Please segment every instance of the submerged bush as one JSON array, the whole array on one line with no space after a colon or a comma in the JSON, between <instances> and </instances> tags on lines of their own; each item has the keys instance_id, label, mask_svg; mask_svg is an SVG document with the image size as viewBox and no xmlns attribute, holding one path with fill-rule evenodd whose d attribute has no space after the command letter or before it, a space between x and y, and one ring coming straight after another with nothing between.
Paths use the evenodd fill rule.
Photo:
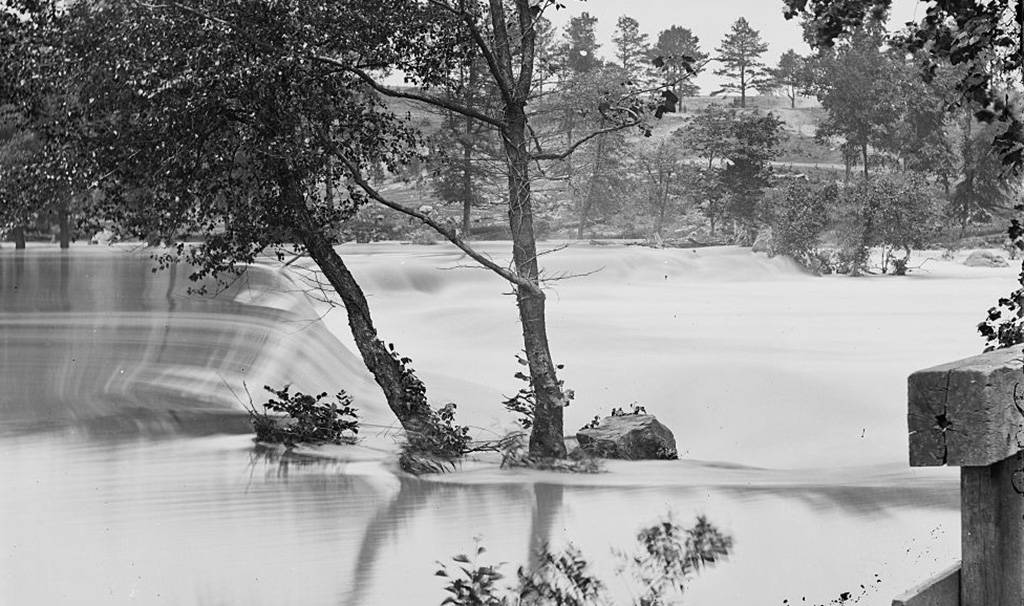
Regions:
<instances>
[{"instance_id":1,"label":"submerged bush","mask_svg":"<svg viewBox=\"0 0 1024 606\"><path fill-rule=\"evenodd\" d=\"M290 393L290 385L285 385L281 390L265 386L265 390L276 396L263 404L263 412L257 411L254 406L248 410L257 441L283 444L290 448L299 443L321 444L326 443L352 443L358 431L358 417L350 396L343 391L338 392L333 401L326 401L327 392L312 396L300 392Z\"/></svg>"}]
</instances>

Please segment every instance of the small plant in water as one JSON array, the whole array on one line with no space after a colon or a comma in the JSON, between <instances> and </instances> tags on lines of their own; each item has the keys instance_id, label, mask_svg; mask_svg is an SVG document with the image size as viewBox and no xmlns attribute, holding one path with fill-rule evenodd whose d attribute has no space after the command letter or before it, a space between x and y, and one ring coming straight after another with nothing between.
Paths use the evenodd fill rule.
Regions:
<instances>
[{"instance_id":1,"label":"small plant in water","mask_svg":"<svg viewBox=\"0 0 1024 606\"><path fill-rule=\"evenodd\" d=\"M265 385L264 389L275 396L263 404L263 412L257 411L254 405L248 410L257 441L283 444L290 448L301 442L313 444L332 443L353 443L358 432L358 415L350 397L343 390L336 394L333 401L327 401L327 392L314 396L300 392L290 393L290 385L286 385L278 390Z\"/></svg>"},{"instance_id":2,"label":"small plant in water","mask_svg":"<svg viewBox=\"0 0 1024 606\"><path fill-rule=\"evenodd\" d=\"M535 414L536 400L536 394L531 377L528 373L528 361L524 356L517 353L515 357L518 364L527 368L527 372L517 371L513 376L526 384L513 396L507 397L502 403L507 410L518 415L517 421L525 430L532 427ZM574 391L564 387L564 381L559 379L558 383L566 398L566 407L574 397ZM556 370L564 369L564 364L556 364Z\"/></svg>"}]
</instances>

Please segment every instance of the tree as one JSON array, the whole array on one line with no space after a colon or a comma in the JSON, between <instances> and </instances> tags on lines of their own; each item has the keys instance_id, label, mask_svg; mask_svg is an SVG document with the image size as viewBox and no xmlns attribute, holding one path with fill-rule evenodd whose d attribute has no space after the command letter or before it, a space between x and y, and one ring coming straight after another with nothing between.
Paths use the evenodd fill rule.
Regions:
<instances>
[{"instance_id":1,"label":"tree","mask_svg":"<svg viewBox=\"0 0 1024 606\"><path fill-rule=\"evenodd\" d=\"M749 239L755 226L758 200L763 189L769 185L771 174L770 161L778 154L778 147L784 136L783 121L773 114L744 113L711 105L700 112L682 132L685 147L707 162L704 177L716 184L705 192L708 202L705 206L713 234L715 220L725 212L735 220L742 231L737 236L741 242Z\"/></svg>"},{"instance_id":2,"label":"tree","mask_svg":"<svg viewBox=\"0 0 1024 606\"><path fill-rule=\"evenodd\" d=\"M795 108L795 102L798 96L810 86L810 78L806 63L806 59L797 53L791 48L781 55L777 66L770 71L770 76L773 89L781 89L791 102L791 108Z\"/></svg>"},{"instance_id":3,"label":"tree","mask_svg":"<svg viewBox=\"0 0 1024 606\"><path fill-rule=\"evenodd\" d=\"M484 185L494 181L496 176L491 167L497 155L496 144L488 127L472 118L446 108L434 108L441 117L441 128L432 138L432 151L430 155L436 167L433 176L434 191L444 201L460 205L462 209L461 233L466 239L471 237L472 209L484 201ZM487 68L485 63L479 57L460 67L453 81L454 86L445 91L445 96L451 101L473 109L486 111L499 102L492 87L485 86L481 78Z\"/></svg>"},{"instance_id":4,"label":"tree","mask_svg":"<svg viewBox=\"0 0 1024 606\"><path fill-rule=\"evenodd\" d=\"M740 244L751 244L756 233L758 204L764 189L770 185L772 171L770 163L778 154L778 146L784 138L784 122L772 113L761 115L754 113L733 113L728 147L724 152L727 162L719 174L719 179L728 197L726 210L738 225L737 239Z\"/></svg>"},{"instance_id":5,"label":"tree","mask_svg":"<svg viewBox=\"0 0 1024 606\"><path fill-rule=\"evenodd\" d=\"M507 180L508 219L512 238L512 269L506 268L474 250L452 230L411 208L404 207L375 189L353 162L347 162L352 180L377 202L420 219L466 252L470 257L510 282L515 292L530 375L536 398L535 418L530 437L530 451L533 456L562 457L566 454L563 435L563 409L568 401L552 361L546 327L545 296L542 286L534 224L534 204L531 170L533 164L564 160L583 145L605 134L644 124L647 105L638 99L634 90L625 85L607 93L597 107L587 109L608 119L608 126L585 134L562 150L552 151L537 150L537 141L532 139L527 104L534 99L537 19L546 8L557 5L554 0L537 3L529 0L474 2L435 0L431 7L455 20L445 29L458 39L452 47L440 46L434 35L435 25L406 15L423 5L413 0L391 0L383 10L378 1L352 0L344 3L350 15L395 14L398 22L394 29L383 28L376 19L365 25L389 39L409 40L410 49L385 67L401 68L413 81L425 85L425 89L413 92L394 89L381 83L361 67L347 62L338 54L332 55L331 65L355 74L381 94L448 108L490 125L501 139ZM502 103L495 113L485 113L437 98L426 87L442 84L454 65L474 56L483 56L488 66L487 77L498 90ZM569 25L569 69L580 72L591 70L599 65L591 60L593 18L589 16Z\"/></svg>"},{"instance_id":6,"label":"tree","mask_svg":"<svg viewBox=\"0 0 1024 606\"><path fill-rule=\"evenodd\" d=\"M926 79L945 62L961 68L956 88L963 99L976 106L975 116L983 122L1003 121L1008 126L992 140L1005 166L1016 173L1024 168L1024 118L1018 95L1008 83L1015 79L1019 83L1024 70L1024 8L1018 0L967 0L960 2L928 0L925 15L919 22L909 24L905 32L895 38L894 42L909 52L923 51L927 61L923 67L923 74ZM828 48L843 34L871 22L884 22L892 0L784 0L786 19L801 17L807 25L809 42L820 48Z\"/></svg>"},{"instance_id":7,"label":"tree","mask_svg":"<svg viewBox=\"0 0 1024 606\"><path fill-rule=\"evenodd\" d=\"M951 107L955 105L953 80L956 72L947 66L927 81L917 77L917 57L911 57L901 67L903 75L899 80L899 97L902 101L901 119L895 126L893 141L893 150L901 160L904 169L938 177L947 195L956 172L957 156L953 140Z\"/></svg>"},{"instance_id":8,"label":"tree","mask_svg":"<svg viewBox=\"0 0 1024 606\"><path fill-rule=\"evenodd\" d=\"M674 25L660 32L656 43L650 50L652 68L667 88L678 100L684 97L699 95L700 89L693 81L705 68L710 56L701 50L699 39L689 29Z\"/></svg>"},{"instance_id":9,"label":"tree","mask_svg":"<svg viewBox=\"0 0 1024 606\"><path fill-rule=\"evenodd\" d=\"M961 179L955 184L948 211L950 217L959 223L962 236L970 222L982 222L989 217L989 211L1000 206L1009 206L1021 189L1018 181L1009 177L1000 167L997 150L990 144L1006 125L998 122L975 124L972 115L966 115L961 145L962 164L960 168Z\"/></svg>"},{"instance_id":10,"label":"tree","mask_svg":"<svg viewBox=\"0 0 1024 606\"><path fill-rule=\"evenodd\" d=\"M639 23L631 17L624 15L617 20L615 34L612 39L615 46L615 55L627 78L634 78L641 74L642 68L649 52L648 35L639 31Z\"/></svg>"},{"instance_id":11,"label":"tree","mask_svg":"<svg viewBox=\"0 0 1024 606\"><path fill-rule=\"evenodd\" d=\"M12 226L18 247L24 247L24 231L30 224L41 223L48 232L52 223L58 224L60 248L69 248L77 199L74 194L85 188L80 167L68 150L67 132L76 119L78 111L67 76L68 63L63 42L69 26L69 17L57 0L9 2L8 6L21 16L15 16L0 6L0 57L4 66L0 72L0 108L4 108L4 122L18 134L10 139L5 155L8 161L0 165L1 197L6 201L0 213L0 222Z\"/></svg>"},{"instance_id":12,"label":"tree","mask_svg":"<svg viewBox=\"0 0 1024 606\"><path fill-rule=\"evenodd\" d=\"M160 258L164 264L182 256L195 265L194 279L231 272L268 249L280 257L299 251L309 255L343 303L357 348L399 421L410 433L430 435L432 414L423 385L401 355L379 338L364 294L335 248L339 225L367 199L361 190L339 181L341 192L322 188L323 182L339 178L332 166L341 160L394 167L414 154L420 139L352 75L307 53L312 26L339 51L371 53L380 61L395 48L367 29L351 27L345 16L314 2L298 12L283 4L268 5L239 0L155 6L132 3L76 3L67 10L74 27L68 32L69 70L82 111L74 133L79 157L90 159L92 175L105 194L97 211L134 235L160 234L165 240L183 232L201 239L194 248L179 243ZM233 20L247 25L236 29Z\"/></svg>"},{"instance_id":13,"label":"tree","mask_svg":"<svg viewBox=\"0 0 1024 606\"><path fill-rule=\"evenodd\" d=\"M869 148L884 150L894 148L893 136L901 119L903 99L898 83L903 64L882 48L884 31L879 23L875 23L854 31L840 39L834 47L820 50L815 60L816 73L814 91L828 115L818 126L817 137L822 139L839 138L850 158L859 153L865 180L869 175Z\"/></svg>"},{"instance_id":14,"label":"tree","mask_svg":"<svg viewBox=\"0 0 1024 606\"><path fill-rule=\"evenodd\" d=\"M740 96L740 107L746 107L746 92L751 89L766 89L771 87L770 72L760 58L767 50L768 45L761 40L759 32L751 27L744 17L734 22L730 31L716 50L715 60L723 65L722 69L715 70L714 74L726 77L726 81L722 83L722 89L712 94L719 94L725 92L737 92Z\"/></svg>"},{"instance_id":15,"label":"tree","mask_svg":"<svg viewBox=\"0 0 1024 606\"><path fill-rule=\"evenodd\" d=\"M637 153L636 165L639 170L647 204L654 217L653 235L657 238L661 237L665 223L671 212L677 209L696 170L686 164L682 150L678 144L667 139L645 143Z\"/></svg>"},{"instance_id":16,"label":"tree","mask_svg":"<svg viewBox=\"0 0 1024 606\"><path fill-rule=\"evenodd\" d=\"M600 45L596 40L595 30L597 18L584 11L577 17L572 17L566 27L562 44L561 51L565 58L565 66L570 72L581 73L587 72L599 66L601 61L597 54Z\"/></svg>"}]
</instances>

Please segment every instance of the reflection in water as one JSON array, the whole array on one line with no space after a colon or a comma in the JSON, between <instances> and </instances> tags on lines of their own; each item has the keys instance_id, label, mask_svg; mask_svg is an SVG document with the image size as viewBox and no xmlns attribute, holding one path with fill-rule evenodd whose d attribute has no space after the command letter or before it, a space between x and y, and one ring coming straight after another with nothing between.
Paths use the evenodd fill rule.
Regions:
<instances>
[{"instance_id":1,"label":"reflection in water","mask_svg":"<svg viewBox=\"0 0 1024 606\"><path fill-rule=\"evenodd\" d=\"M589 476L487 470L420 479L393 474L389 453L358 446L345 461L302 457L255 449L245 431L239 386L293 381L304 390L347 388L362 404L362 416L388 423L363 367L321 325L296 289L274 270L256 268L215 298L187 296L183 268L154 274L147 259L120 253L74 250L69 254L33 251L0 255L0 573L0 604L338 604L355 606L439 604L443 596L435 562L472 549L478 537L487 548L487 563L505 562L509 577L545 543L576 542L620 598L626 593L615 580L612 549L633 546L637 529L672 511L683 524L702 512L737 538L734 557L694 582L686 594L691 604L771 604L789 600L825 601L880 574L883 582L862 604L882 603L954 558L958 541L956 477L887 467L784 471L684 462L611 466L609 474Z\"/></svg>"}]
</instances>

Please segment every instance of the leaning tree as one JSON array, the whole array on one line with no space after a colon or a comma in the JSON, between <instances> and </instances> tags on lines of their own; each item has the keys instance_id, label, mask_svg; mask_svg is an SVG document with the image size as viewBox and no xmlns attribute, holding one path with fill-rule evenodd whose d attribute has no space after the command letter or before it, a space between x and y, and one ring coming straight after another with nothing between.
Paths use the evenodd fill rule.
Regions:
<instances>
[{"instance_id":1,"label":"leaning tree","mask_svg":"<svg viewBox=\"0 0 1024 606\"><path fill-rule=\"evenodd\" d=\"M194 265L193 280L231 272L269 250L280 256L294 252L308 253L344 305L351 331L364 362L385 395L387 403L407 432L431 433L436 416L427 404L424 387L404 359L378 336L364 294L336 249L341 225L367 198L357 187L332 187L337 159L394 168L417 153L420 138L352 74L317 58L309 47L327 40L339 53L399 53L374 31L351 26L342 8L298 0L293 2L210 1L166 4L76 2L66 7L72 23L64 40L69 61L67 94L76 98L76 119L66 137L89 171L100 194L95 197L95 212L134 235L176 243L182 235L200 242L192 247L180 243L161 257L164 262L183 257Z\"/></svg>"}]
</instances>

